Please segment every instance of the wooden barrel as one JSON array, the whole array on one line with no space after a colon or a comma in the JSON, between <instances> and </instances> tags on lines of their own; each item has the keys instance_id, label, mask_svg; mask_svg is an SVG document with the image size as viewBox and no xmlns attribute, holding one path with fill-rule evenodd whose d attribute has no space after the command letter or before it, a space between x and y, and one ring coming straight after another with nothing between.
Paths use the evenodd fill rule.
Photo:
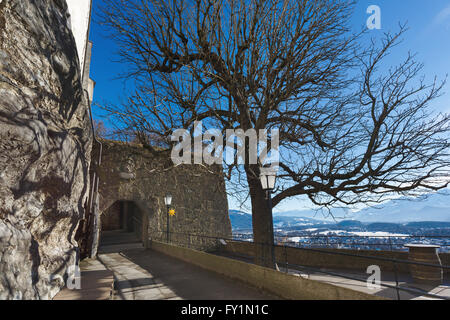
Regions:
<instances>
[{"instance_id":1,"label":"wooden barrel","mask_svg":"<svg viewBox=\"0 0 450 320\"><path fill-rule=\"evenodd\" d=\"M419 283L434 285L438 285L442 284L443 280L443 271L441 261L438 254L437 250L440 246L430 245L410 244L405 246L409 248L409 260L413 262L432 264L437 265L436 267L420 265L410 264L410 269L414 282Z\"/></svg>"}]
</instances>

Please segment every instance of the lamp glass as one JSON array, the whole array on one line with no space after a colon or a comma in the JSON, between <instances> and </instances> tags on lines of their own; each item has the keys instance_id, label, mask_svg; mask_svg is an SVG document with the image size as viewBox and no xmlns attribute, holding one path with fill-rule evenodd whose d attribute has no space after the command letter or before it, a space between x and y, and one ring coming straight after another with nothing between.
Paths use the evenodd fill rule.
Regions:
<instances>
[{"instance_id":1,"label":"lamp glass","mask_svg":"<svg viewBox=\"0 0 450 320\"><path fill-rule=\"evenodd\" d=\"M165 200L165 204L166 206L170 206L172 202L172 196L171 194L167 194L164 199Z\"/></svg>"},{"instance_id":2,"label":"lamp glass","mask_svg":"<svg viewBox=\"0 0 450 320\"><path fill-rule=\"evenodd\" d=\"M273 174L267 176L268 185L268 189L273 190L275 187L275 183L276 177L275 173L271 173Z\"/></svg>"},{"instance_id":3,"label":"lamp glass","mask_svg":"<svg viewBox=\"0 0 450 320\"><path fill-rule=\"evenodd\" d=\"M261 170L260 175L260 179L263 190L273 190L275 187L277 171L275 170L276 169L263 167Z\"/></svg>"},{"instance_id":4,"label":"lamp glass","mask_svg":"<svg viewBox=\"0 0 450 320\"><path fill-rule=\"evenodd\" d=\"M260 178L261 183L263 190L267 190L268 188L268 182L267 175L266 175L263 173L261 173Z\"/></svg>"}]
</instances>

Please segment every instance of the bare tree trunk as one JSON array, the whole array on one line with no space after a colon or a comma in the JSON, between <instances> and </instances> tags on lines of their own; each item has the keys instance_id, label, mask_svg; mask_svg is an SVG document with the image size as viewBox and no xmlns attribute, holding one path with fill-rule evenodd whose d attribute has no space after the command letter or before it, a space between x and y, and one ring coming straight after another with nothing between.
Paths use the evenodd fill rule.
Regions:
<instances>
[{"instance_id":1,"label":"bare tree trunk","mask_svg":"<svg viewBox=\"0 0 450 320\"><path fill-rule=\"evenodd\" d=\"M265 192L262 188L258 177L259 171L259 167L256 165L250 165L245 167L250 193L252 208L253 238L255 245L255 263L262 266L270 268L275 268L274 242L273 223L272 211L266 198Z\"/></svg>"}]
</instances>

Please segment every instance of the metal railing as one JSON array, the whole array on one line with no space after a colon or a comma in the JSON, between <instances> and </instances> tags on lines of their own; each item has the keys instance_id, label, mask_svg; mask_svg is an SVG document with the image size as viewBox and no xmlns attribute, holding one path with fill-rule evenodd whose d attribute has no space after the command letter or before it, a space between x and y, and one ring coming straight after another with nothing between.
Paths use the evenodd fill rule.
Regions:
<instances>
[{"instance_id":1,"label":"metal railing","mask_svg":"<svg viewBox=\"0 0 450 320\"><path fill-rule=\"evenodd\" d=\"M278 266L284 267L284 272L307 271L309 276L312 273L323 274L361 282L367 283L367 278L351 275L333 270L326 270L322 267L314 267L302 265L293 262L288 259L287 249L294 250L298 250L320 254L346 257L350 259L361 259L388 263L392 263L394 274L394 279L395 285L386 283L382 281L378 284L382 287L394 289L398 300L401 300L400 292L406 292L420 296L425 296L438 299L450 300L450 297L440 295L409 287L404 287L400 286L398 266L402 264L436 268L443 270L450 271L450 266L423 262L377 256L373 256L365 254L358 254L336 250L331 251L330 248L315 248L289 245L286 241L283 245L277 244L271 245L274 249L278 248L285 251L284 262L276 258L275 262ZM265 243L256 243L252 241L226 237L203 235L199 234L175 232L171 231L169 244L183 246L188 248L212 251L212 253L221 255L218 250L229 242L242 243L250 244L254 246L265 246L270 245ZM167 231L163 230L159 231L153 231L150 240L154 240L167 243ZM237 259L243 259L251 263L253 257L243 254L235 253L226 257ZM450 239L450 237L442 236L434 236L408 236L409 239L424 238L430 239L435 238ZM366 236L355 236L355 238L366 238ZM389 236L383 236L383 238L389 238ZM388 252L395 252L392 249Z\"/></svg>"},{"instance_id":2,"label":"metal railing","mask_svg":"<svg viewBox=\"0 0 450 320\"><path fill-rule=\"evenodd\" d=\"M298 235L280 236L275 233L275 242L279 244L288 244L291 246L296 246L318 248L355 249L353 250L372 250L407 251L405 244L411 243L411 241L423 244L432 244L441 246L440 252L450 252L450 235L366 235L307 235L309 234ZM243 233L238 233L233 235L233 239L243 241L247 241L252 240L251 235ZM297 241L288 240L297 237Z\"/></svg>"}]
</instances>

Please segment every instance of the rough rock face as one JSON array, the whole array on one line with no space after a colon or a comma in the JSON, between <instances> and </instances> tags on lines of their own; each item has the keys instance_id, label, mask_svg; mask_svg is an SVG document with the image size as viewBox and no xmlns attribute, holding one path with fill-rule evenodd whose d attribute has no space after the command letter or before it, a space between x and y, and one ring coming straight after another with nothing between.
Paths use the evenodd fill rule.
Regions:
<instances>
[{"instance_id":1,"label":"rough rock face","mask_svg":"<svg viewBox=\"0 0 450 320\"><path fill-rule=\"evenodd\" d=\"M83 207L87 194L89 157L91 145L91 133L87 107L81 86L80 71L75 42L67 22L67 8L64 0L1 0L0 5L0 299L50 299L61 289L68 265L73 265L76 260L77 251L74 236L80 218L84 212Z\"/></svg>"}]
</instances>

